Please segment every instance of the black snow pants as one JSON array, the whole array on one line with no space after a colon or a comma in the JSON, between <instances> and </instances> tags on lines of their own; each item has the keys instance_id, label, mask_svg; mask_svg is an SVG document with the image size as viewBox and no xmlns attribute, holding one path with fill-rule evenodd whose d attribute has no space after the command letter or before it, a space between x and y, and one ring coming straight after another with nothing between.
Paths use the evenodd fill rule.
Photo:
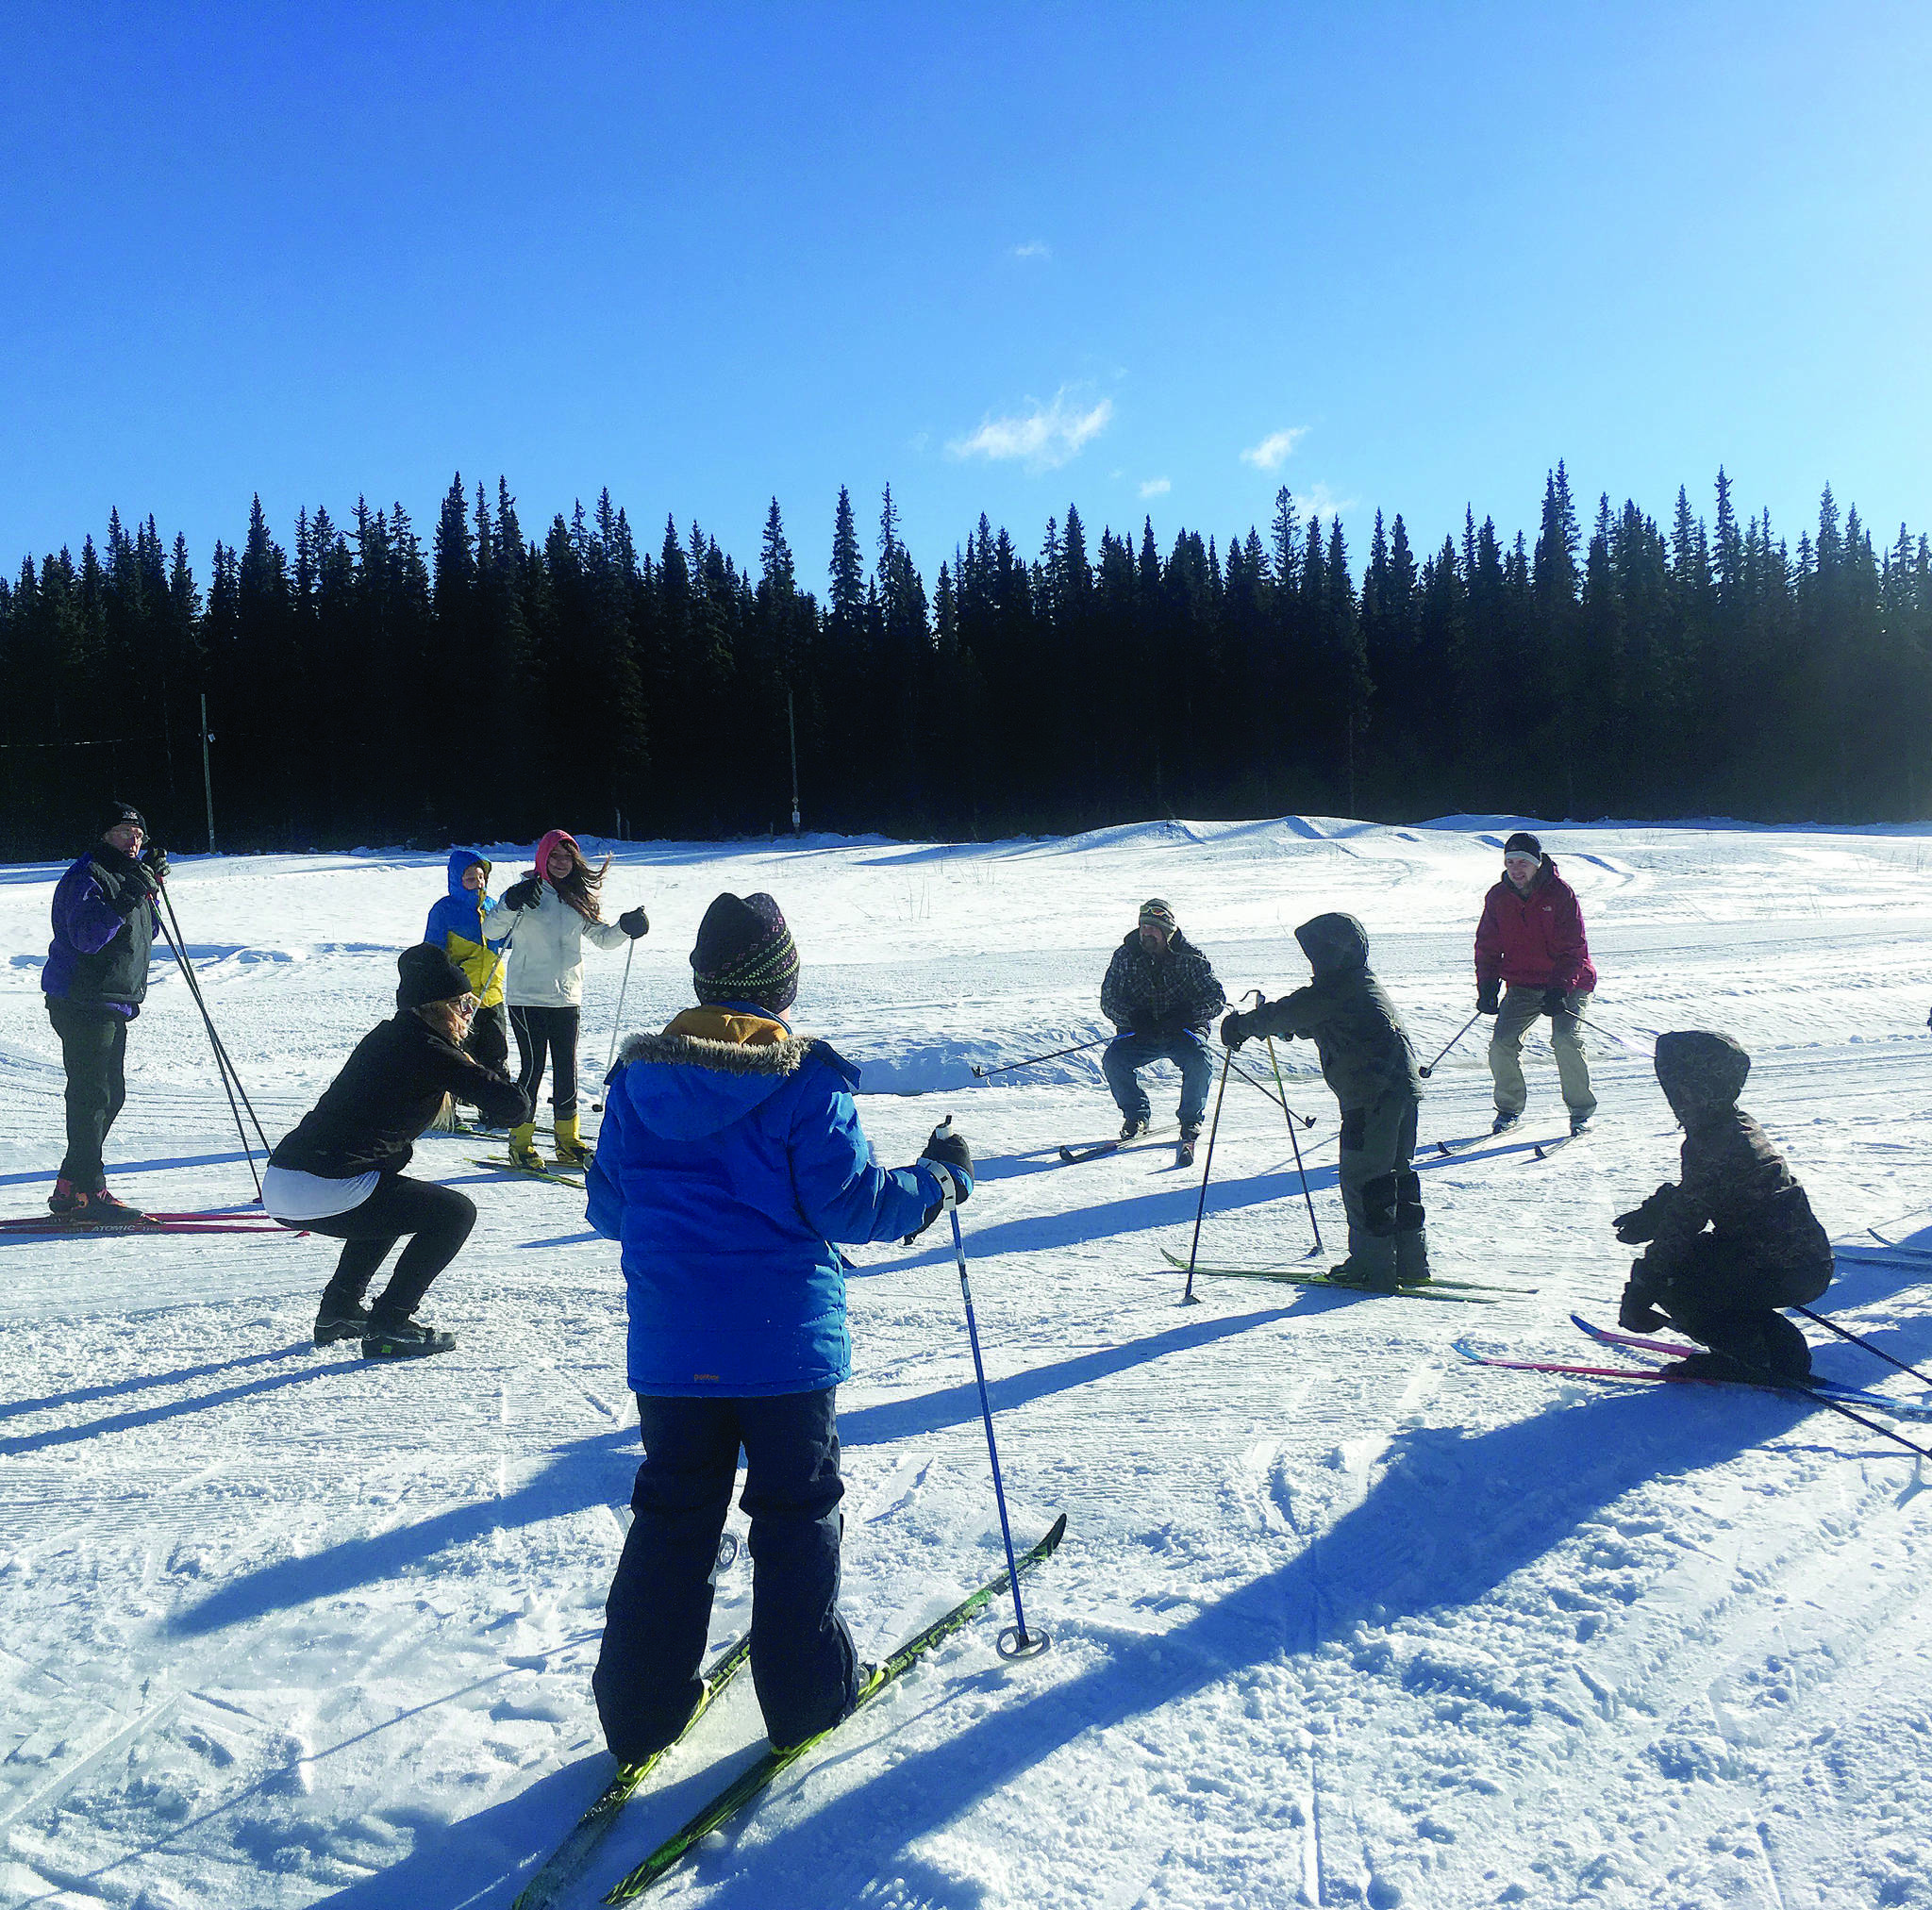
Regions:
<instances>
[{"instance_id":1,"label":"black snow pants","mask_svg":"<svg viewBox=\"0 0 1932 1910\"><path fill-rule=\"evenodd\" d=\"M401 1237L411 1236L384 1290L372 1308L372 1324L391 1328L409 1319L430 1284L459 1252L477 1217L475 1204L456 1189L402 1176L384 1178L367 1201L341 1214L293 1222L309 1231L346 1241L323 1303L345 1307L359 1302L383 1260Z\"/></svg>"},{"instance_id":2,"label":"black snow pants","mask_svg":"<svg viewBox=\"0 0 1932 1910\"><path fill-rule=\"evenodd\" d=\"M837 1609L842 1522L834 1387L817 1391L752 1398L638 1397L644 1455L631 1496L634 1517L608 1599L607 1626L592 1686L607 1743L620 1762L635 1762L673 1741L697 1702L721 1539L741 1444L747 1460L742 1505L749 1518L753 1580L750 1663L770 1740L784 1748L835 1724L857 1697L858 1661L852 1638Z\"/></svg>"},{"instance_id":3,"label":"black snow pants","mask_svg":"<svg viewBox=\"0 0 1932 1910\"><path fill-rule=\"evenodd\" d=\"M103 1155L106 1137L125 1102L125 1059L129 1018L106 1005L75 1003L52 995L45 997L49 1018L60 1040L65 1071L66 1153L58 1172L78 1192L94 1193L105 1188Z\"/></svg>"},{"instance_id":4,"label":"black snow pants","mask_svg":"<svg viewBox=\"0 0 1932 1910\"><path fill-rule=\"evenodd\" d=\"M1659 1266L1654 1249L1633 1266L1633 1278L1685 1334L1717 1352L1782 1378L1806 1379L1811 1371L1809 1347L1799 1327L1777 1309L1771 1297L1780 1291L1822 1291L1822 1287L1800 1281L1794 1287L1789 1271L1763 1268L1744 1246L1705 1232Z\"/></svg>"},{"instance_id":5,"label":"black snow pants","mask_svg":"<svg viewBox=\"0 0 1932 1910\"><path fill-rule=\"evenodd\" d=\"M519 1084L535 1113L547 1051L552 1071L552 1102L557 1118L568 1119L577 1111L576 1068L579 1011L575 1006L540 1007L512 1006L508 1013L520 1057Z\"/></svg>"}]
</instances>

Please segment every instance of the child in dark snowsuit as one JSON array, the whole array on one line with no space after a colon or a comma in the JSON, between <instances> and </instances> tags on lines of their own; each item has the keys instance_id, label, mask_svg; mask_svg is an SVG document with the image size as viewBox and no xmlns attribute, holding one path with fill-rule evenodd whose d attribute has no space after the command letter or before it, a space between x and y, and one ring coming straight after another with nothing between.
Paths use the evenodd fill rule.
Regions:
<instances>
[{"instance_id":1,"label":"child in dark snowsuit","mask_svg":"<svg viewBox=\"0 0 1932 1910\"><path fill-rule=\"evenodd\" d=\"M1669 1032L1658 1038L1654 1066L1660 1085L1684 1131L1681 1183L1664 1185L1640 1207L1615 1219L1616 1236L1624 1244L1651 1243L1634 1266L1619 1310L1625 1330L1644 1333L1668 1321L1712 1351L1685 1358L1681 1370L1707 1378L1808 1379L1811 1354L1801 1330L1776 1309L1808 1304L1823 1295L1832 1276L1834 1256L1801 1187L1757 1122L1736 1105L1751 1059L1736 1041L1718 1033Z\"/></svg>"},{"instance_id":2,"label":"child in dark snowsuit","mask_svg":"<svg viewBox=\"0 0 1932 1910\"><path fill-rule=\"evenodd\" d=\"M1233 1050L1251 1038L1280 1035L1314 1040L1325 1077L1341 1108L1340 1183L1349 1232L1349 1256L1329 1277L1386 1292L1429 1281L1421 1182L1409 1165L1416 1141L1420 1084L1412 1049L1392 1003L1367 965L1368 940L1362 925L1352 916L1334 912L1315 918L1294 931L1313 972L1312 984L1276 1002L1228 1015L1221 1024L1222 1040Z\"/></svg>"}]
</instances>

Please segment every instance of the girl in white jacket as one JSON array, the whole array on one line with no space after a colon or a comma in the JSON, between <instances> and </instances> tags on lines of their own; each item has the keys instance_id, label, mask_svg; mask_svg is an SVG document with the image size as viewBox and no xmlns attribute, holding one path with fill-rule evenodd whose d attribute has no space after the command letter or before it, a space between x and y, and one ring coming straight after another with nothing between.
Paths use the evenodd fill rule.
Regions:
<instances>
[{"instance_id":1,"label":"girl in white jacket","mask_svg":"<svg viewBox=\"0 0 1932 1910\"><path fill-rule=\"evenodd\" d=\"M562 1165L584 1165L591 1155L579 1140L575 1076L584 938L608 951L646 934L649 923L643 907L632 908L611 924L601 919L599 889L610 858L593 872L569 833L552 829L538 843L534 868L509 889L484 921L485 937L509 936L506 997L521 1064L520 1084L534 1111L547 1055L551 1065L557 1159ZM510 1159L519 1166L540 1168L532 1120L510 1132Z\"/></svg>"}]
</instances>

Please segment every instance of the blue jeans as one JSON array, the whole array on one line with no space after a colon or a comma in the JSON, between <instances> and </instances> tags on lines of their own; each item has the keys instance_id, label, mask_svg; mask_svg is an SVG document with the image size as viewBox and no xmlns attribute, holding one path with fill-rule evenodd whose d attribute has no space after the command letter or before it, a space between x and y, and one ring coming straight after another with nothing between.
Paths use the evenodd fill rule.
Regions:
<instances>
[{"instance_id":1,"label":"blue jeans","mask_svg":"<svg viewBox=\"0 0 1932 1910\"><path fill-rule=\"evenodd\" d=\"M716 1558L742 1444L748 1465L742 1504L749 1517L753 1579L751 1670L770 1738L784 1747L826 1729L849 1709L857 1689L858 1662L852 1639L837 1610L842 1522L834 1388L755 1398L637 1396L645 1454L631 1495L634 1517L607 1603L607 1627L592 1685L608 1745L621 1762L636 1762L675 1739L697 1701L714 1586Z\"/></svg>"},{"instance_id":2,"label":"blue jeans","mask_svg":"<svg viewBox=\"0 0 1932 1910\"><path fill-rule=\"evenodd\" d=\"M1144 1120L1151 1118L1151 1104L1138 1079L1138 1070L1162 1058L1174 1062L1180 1070L1182 1089L1177 1120L1182 1129L1196 1129L1202 1124L1212 1070L1204 1041L1189 1030L1173 1035L1149 1037L1130 1033L1118 1036L1104 1052L1103 1066L1104 1074L1124 1119Z\"/></svg>"}]
</instances>

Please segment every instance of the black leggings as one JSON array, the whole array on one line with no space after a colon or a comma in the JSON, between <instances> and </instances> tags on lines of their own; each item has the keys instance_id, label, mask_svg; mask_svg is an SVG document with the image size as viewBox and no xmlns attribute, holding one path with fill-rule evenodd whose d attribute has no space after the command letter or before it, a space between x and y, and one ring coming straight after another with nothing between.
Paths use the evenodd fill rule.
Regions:
<instances>
[{"instance_id":1,"label":"black leggings","mask_svg":"<svg viewBox=\"0 0 1932 1910\"><path fill-rule=\"evenodd\" d=\"M324 1303L350 1305L360 1301L380 1264L401 1237L413 1236L372 1311L372 1320L391 1326L408 1319L431 1283L458 1254L474 1227L476 1206L462 1193L436 1184L397 1176L383 1179L367 1201L341 1214L292 1222L309 1231L346 1241Z\"/></svg>"},{"instance_id":2,"label":"black leggings","mask_svg":"<svg viewBox=\"0 0 1932 1910\"><path fill-rule=\"evenodd\" d=\"M48 1014L61 1043L66 1078L66 1153L58 1173L80 1192L93 1193L104 1188L103 1150L106 1137L125 1101L125 1057L129 1019L112 1008L47 996Z\"/></svg>"},{"instance_id":3,"label":"black leggings","mask_svg":"<svg viewBox=\"0 0 1932 1910\"><path fill-rule=\"evenodd\" d=\"M566 1119L576 1114L576 1066L579 1011L575 1006L539 1007L512 1006L508 1012L520 1059L519 1084L535 1115L538 1089L542 1083L546 1048L552 1070L552 1102L557 1117Z\"/></svg>"}]
</instances>

